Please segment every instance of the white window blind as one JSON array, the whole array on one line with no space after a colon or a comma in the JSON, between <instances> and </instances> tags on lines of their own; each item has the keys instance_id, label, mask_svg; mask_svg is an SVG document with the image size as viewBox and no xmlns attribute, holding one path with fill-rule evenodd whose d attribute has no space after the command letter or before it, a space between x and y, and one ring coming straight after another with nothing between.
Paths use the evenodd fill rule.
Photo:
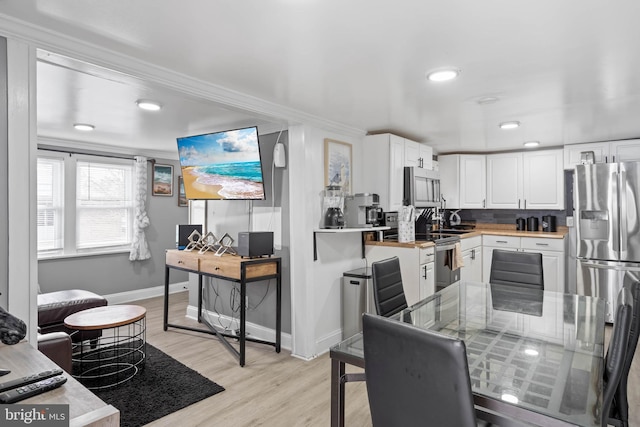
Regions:
<instances>
[{"instance_id":1,"label":"white window blind","mask_svg":"<svg viewBox=\"0 0 640 427\"><path fill-rule=\"evenodd\" d=\"M38 251L61 251L63 248L63 243L64 219L63 215L64 185L64 160L60 158L38 158L37 163L37 233Z\"/></svg>"},{"instance_id":2,"label":"white window blind","mask_svg":"<svg viewBox=\"0 0 640 427\"><path fill-rule=\"evenodd\" d=\"M78 160L76 170L76 245L78 250L109 247L128 246L132 241L133 194L133 164L104 163Z\"/></svg>"}]
</instances>

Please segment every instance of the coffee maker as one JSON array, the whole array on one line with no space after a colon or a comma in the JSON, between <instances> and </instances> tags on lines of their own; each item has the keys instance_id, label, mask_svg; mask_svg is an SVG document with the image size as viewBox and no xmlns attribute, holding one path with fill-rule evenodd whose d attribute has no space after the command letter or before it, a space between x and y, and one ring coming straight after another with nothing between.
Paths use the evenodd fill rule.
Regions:
<instances>
[{"instance_id":1,"label":"coffee maker","mask_svg":"<svg viewBox=\"0 0 640 427\"><path fill-rule=\"evenodd\" d=\"M383 214L382 209L379 205L379 195L371 193L358 193L345 199L345 227L360 228L373 227L379 225Z\"/></svg>"},{"instance_id":2,"label":"coffee maker","mask_svg":"<svg viewBox=\"0 0 640 427\"><path fill-rule=\"evenodd\" d=\"M342 191L341 186L331 185L325 188L323 200L323 228L337 229L341 228L345 225L343 212L344 200L344 194Z\"/></svg>"}]
</instances>

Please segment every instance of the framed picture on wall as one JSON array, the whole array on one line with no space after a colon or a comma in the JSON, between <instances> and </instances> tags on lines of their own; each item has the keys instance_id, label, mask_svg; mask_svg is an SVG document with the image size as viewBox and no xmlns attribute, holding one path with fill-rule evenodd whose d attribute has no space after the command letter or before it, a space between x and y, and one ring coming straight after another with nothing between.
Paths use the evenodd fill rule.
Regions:
<instances>
[{"instance_id":1,"label":"framed picture on wall","mask_svg":"<svg viewBox=\"0 0 640 427\"><path fill-rule=\"evenodd\" d=\"M182 176L178 176L178 206L184 207L188 206L188 200L187 200L185 191L183 178Z\"/></svg>"},{"instance_id":2,"label":"framed picture on wall","mask_svg":"<svg viewBox=\"0 0 640 427\"><path fill-rule=\"evenodd\" d=\"M324 153L325 161L325 186L332 185L340 185L342 190L346 194L351 194L352 188L352 146L348 143L330 139L325 139Z\"/></svg>"},{"instance_id":3,"label":"framed picture on wall","mask_svg":"<svg viewBox=\"0 0 640 427\"><path fill-rule=\"evenodd\" d=\"M157 196L173 196L173 165L153 164L152 185L152 195Z\"/></svg>"}]
</instances>

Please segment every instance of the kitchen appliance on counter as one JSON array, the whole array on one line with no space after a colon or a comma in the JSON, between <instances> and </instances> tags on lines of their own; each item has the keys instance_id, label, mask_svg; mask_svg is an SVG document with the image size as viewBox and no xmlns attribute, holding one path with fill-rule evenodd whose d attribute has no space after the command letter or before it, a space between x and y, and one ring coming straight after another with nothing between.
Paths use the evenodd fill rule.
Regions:
<instances>
[{"instance_id":1,"label":"kitchen appliance on counter","mask_svg":"<svg viewBox=\"0 0 640 427\"><path fill-rule=\"evenodd\" d=\"M640 280L640 162L613 163L577 165L575 169L576 197L576 212L575 223L577 231L577 294L600 297L606 301L605 321L613 323L617 304L617 295L625 283Z\"/></svg>"},{"instance_id":2,"label":"kitchen appliance on counter","mask_svg":"<svg viewBox=\"0 0 640 427\"><path fill-rule=\"evenodd\" d=\"M440 176L439 171L430 170L416 167L404 167L404 205L411 205L416 208L437 207L441 207L440 184Z\"/></svg>"},{"instance_id":3,"label":"kitchen appliance on counter","mask_svg":"<svg viewBox=\"0 0 640 427\"><path fill-rule=\"evenodd\" d=\"M526 229L526 222L525 218L517 218L516 221L516 230L519 231L525 231Z\"/></svg>"},{"instance_id":4,"label":"kitchen appliance on counter","mask_svg":"<svg viewBox=\"0 0 640 427\"><path fill-rule=\"evenodd\" d=\"M344 195L341 186L333 185L325 187L323 199L323 228L336 229L344 227L344 217L343 213L344 205Z\"/></svg>"},{"instance_id":5,"label":"kitchen appliance on counter","mask_svg":"<svg viewBox=\"0 0 640 427\"><path fill-rule=\"evenodd\" d=\"M371 193L358 193L352 196L348 196L345 200L345 226L354 228L373 227L379 225L382 219L383 215L382 209L379 205L379 195Z\"/></svg>"},{"instance_id":6,"label":"kitchen appliance on counter","mask_svg":"<svg viewBox=\"0 0 640 427\"><path fill-rule=\"evenodd\" d=\"M536 217L528 217L527 220L527 226L526 230L529 231L538 231L538 218Z\"/></svg>"},{"instance_id":7,"label":"kitchen appliance on counter","mask_svg":"<svg viewBox=\"0 0 640 427\"><path fill-rule=\"evenodd\" d=\"M542 231L545 232L555 232L557 231L556 220L556 216L551 215L547 215L542 217Z\"/></svg>"}]
</instances>

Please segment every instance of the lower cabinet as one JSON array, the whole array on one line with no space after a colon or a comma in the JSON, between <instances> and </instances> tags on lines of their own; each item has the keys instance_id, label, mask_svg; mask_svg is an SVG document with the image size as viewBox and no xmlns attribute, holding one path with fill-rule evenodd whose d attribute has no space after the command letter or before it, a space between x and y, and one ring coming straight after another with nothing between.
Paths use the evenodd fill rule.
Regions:
<instances>
[{"instance_id":1,"label":"lower cabinet","mask_svg":"<svg viewBox=\"0 0 640 427\"><path fill-rule=\"evenodd\" d=\"M566 239L542 238L483 235L483 281L489 282L491 268L492 254L494 249L498 249L541 253L543 258L543 274L545 290L560 292L564 292L565 258L565 251Z\"/></svg>"},{"instance_id":2,"label":"lower cabinet","mask_svg":"<svg viewBox=\"0 0 640 427\"><path fill-rule=\"evenodd\" d=\"M412 305L435 292L435 280L434 247L406 247L375 245L366 245L365 250L365 254L368 264L395 256L399 257L404 290L408 305Z\"/></svg>"},{"instance_id":3,"label":"lower cabinet","mask_svg":"<svg viewBox=\"0 0 640 427\"><path fill-rule=\"evenodd\" d=\"M482 282L483 278L482 271L483 267L482 260L483 256L482 249L482 236L477 236L475 237L461 239L461 245L463 265L460 270L460 280L465 281Z\"/></svg>"}]
</instances>

